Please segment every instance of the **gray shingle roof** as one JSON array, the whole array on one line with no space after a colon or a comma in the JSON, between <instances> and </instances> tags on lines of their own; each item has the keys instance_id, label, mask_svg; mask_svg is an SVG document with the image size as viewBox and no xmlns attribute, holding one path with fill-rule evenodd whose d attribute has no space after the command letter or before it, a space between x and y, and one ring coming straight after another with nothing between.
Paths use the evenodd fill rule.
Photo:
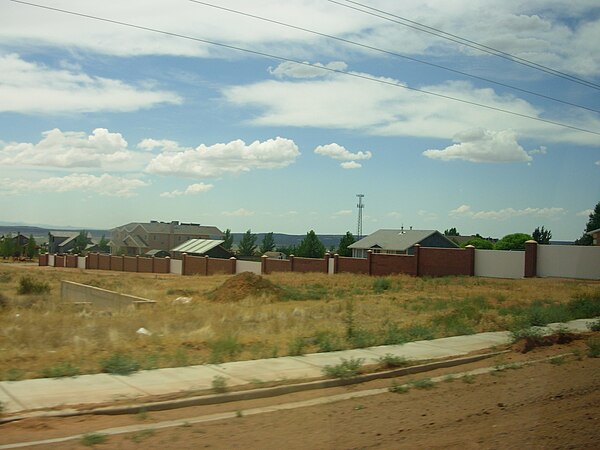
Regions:
<instances>
[{"instance_id":1,"label":"gray shingle roof","mask_svg":"<svg viewBox=\"0 0 600 450\"><path fill-rule=\"evenodd\" d=\"M389 229L381 229L347 247L351 249L363 249L380 248L388 250L405 251L438 231L436 230L411 230Z\"/></svg>"},{"instance_id":2,"label":"gray shingle roof","mask_svg":"<svg viewBox=\"0 0 600 450\"><path fill-rule=\"evenodd\" d=\"M198 224L185 223L173 222L175 223L154 221L147 223L133 222L117 228L123 228L128 232L133 231L136 227L141 226L149 233L182 234L192 234L190 235L198 234L212 236L222 236L223 233L215 226L205 226Z\"/></svg>"}]
</instances>

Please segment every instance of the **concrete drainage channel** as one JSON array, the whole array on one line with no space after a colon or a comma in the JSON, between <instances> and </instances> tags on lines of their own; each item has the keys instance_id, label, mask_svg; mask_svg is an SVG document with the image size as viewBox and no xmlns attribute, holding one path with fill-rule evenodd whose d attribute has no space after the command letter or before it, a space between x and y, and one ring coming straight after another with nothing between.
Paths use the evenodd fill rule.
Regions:
<instances>
[{"instance_id":1,"label":"concrete drainage channel","mask_svg":"<svg viewBox=\"0 0 600 450\"><path fill-rule=\"evenodd\" d=\"M359 383L379 378L393 378L399 376L425 372L441 368L448 368L479 361L491 357L503 354L508 351L503 351L419 365L401 369L358 376L350 380L327 380L280 387L288 390L284 392L273 393L276 388L259 389L250 391L201 397L179 401L149 403L145 405L126 406L119 408L101 408L79 412L79 414L126 414L135 413L141 410L152 411L171 409L187 406L193 406L261 398L312 389L340 386ZM247 416L319 405L383 394L390 391L388 387L373 389L333 395L306 400L263 407L252 408L243 410L243 415ZM233 411L153 423L152 428L156 430L237 418L241 412ZM82 439L85 434L78 434L65 437L0 445L0 450L19 448L41 445L46 445ZM147 424L110 428L97 431L94 433L109 436L139 432L148 428ZM475 376L489 373L499 370L497 366L489 366L451 375L457 379L468 376ZM549 361L554 358L568 356L571 352L542 359L521 362L518 366L525 366ZM439 383L446 380L448 376L440 376L429 379L433 383ZM58 414L48 414L44 416L73 416L77 413ZM400 386L410 387L410 382ZM215 401L217 397L221 397L221 401ZM193 401L201 401L198 403L188 403Z\"/></svg>"},{"instance_id":2,"label":"concrete drainage channel","mask_svg":"<svg viewBox=\"0 0 600 450\"><path fill-rule=\"evenodd\" d=\"M437 369L454 367L475 362L510 352L510 350L504 350L440 361L436 361L405 367L359 375L346 379L327 379L272 387L205 395L161 401L77 410L70 409L59 411L37 411L22 415L0 418L0 424L36 417L69 417L85 415L117 415L134 414L144 411L161 411L196 406L201 406L272 397L299 392L358 384L378 379L393 378L432 371Z\"/></svg>"}]
</instances>

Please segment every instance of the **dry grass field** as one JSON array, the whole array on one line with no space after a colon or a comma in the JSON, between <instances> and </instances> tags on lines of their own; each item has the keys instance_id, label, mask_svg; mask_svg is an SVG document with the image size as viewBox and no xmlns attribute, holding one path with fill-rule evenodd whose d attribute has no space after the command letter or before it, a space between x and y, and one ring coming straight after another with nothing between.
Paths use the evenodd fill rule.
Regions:
<instances>
[{"instance_id":1,"label":"dry grass field","mask_svg":"<svg viewBox=\"0 0 600 450\"><path fill-rule=\"evenodd\" d=\"M122 373L133 370L260 358L388 344L477 332L510 329L600 315L600 281L540 279L507 280L466 277L420 278L400 275L381 278L347 274L332 276L321 274L275 273L260 279L227 275L204 277L91 271L2 263L0 267L0 380L72 375L104 371ZM89 311L60 303L60 280L68 280L155 300L156 306L124 311ZM173 300L181 296L192 297L191 304L174 304ZM140 327L150 330L151 335L137 334Z\"/></svg>"}]
</instances>

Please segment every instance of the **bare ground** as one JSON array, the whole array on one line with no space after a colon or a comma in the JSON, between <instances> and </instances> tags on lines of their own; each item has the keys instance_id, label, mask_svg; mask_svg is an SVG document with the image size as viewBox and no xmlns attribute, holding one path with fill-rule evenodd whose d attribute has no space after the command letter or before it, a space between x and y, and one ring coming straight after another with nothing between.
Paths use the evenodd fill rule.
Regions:
<instances>
[{"instance_id":1,"label":"bare ground","mask_svg":"<svg viewBox=\"0 0 600 450\"><path fill-rule=\"evenodd\" d=\"M585 340L579 340L567 344L538 348L525 354L515 351L497 360L488 360L468 365L394 380L399 383L469 370L484 366L497 366L505 369L476 377L468 383L458 379L441 382L429 389L412 388L405 394L387 392L377 395L315 406L251 415L243 415L252 408L294 402L343 393L391 386L392 380L380 380L360 385L294 394L275 398L123 416L84 416L69 418L45 418L29 419L0 426L0 443L24 442L93 432L117 426L136 425L140 429L130 433L106 436L105 441L93 447L103 449L179 449L198 448L221 449L411 449L416 448L445 449L594 449L600 446L600 358L587 358ZM236 413L233 418L203 423L186 424L186 419L227 411ZM38 447L46 449L86 449L82 438ZM556 357L517 369L508 369L512 363ZM159 429L159 422L179 419L181 426ZM574 352L562 358L558 355Z\"/></svg>"}]
</instances>

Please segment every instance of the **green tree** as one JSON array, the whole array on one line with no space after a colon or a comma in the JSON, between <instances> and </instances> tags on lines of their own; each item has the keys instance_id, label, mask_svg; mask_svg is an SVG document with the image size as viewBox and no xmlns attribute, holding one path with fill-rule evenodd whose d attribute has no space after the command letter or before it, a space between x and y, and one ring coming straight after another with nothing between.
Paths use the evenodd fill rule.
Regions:
<instances>
[{"instance_id":1,"label":"green tree","mask_svg":"<svg viewBox=\"0 0 600 450\"><path fill-rule=\"evenodd\" d=\"M109 242L106 238L103 234L98 244L98 248L100 252L105 253L111 252L110 251Z\"/></svg>"},{"instance_id":2,"label":"green tree","mask_svg":"<svg viewBox=\"0 0 600 450\"><path fill-rule=\"evenodd\" d=\"M275 241L273 236L273 232L270 232L265 234L263 238L260 246L259 249L260 254L262 255L275 249Z\"/></svg>"},{"instance_id":3,"label":"green tree","mask_svg":"<svg viewBox=\"0 0 600 450\"><path fill-rule=\"evenodd\" d=\"M524 233L514 233L505 236L497 242L494 247L497 250L525 250L525 242L533 238L529 235Z\"/></svg>"},{"instance_id":4,"label":"green tree","mask_svg":"<svg viewBox=\"0 0 600 450\"><path fill-rule=\"evenodd\" d=\"M321 241L318 238L314 231L310 230L305 237L301 242L298 247L297 256L312 258L320 258L324 257L325 251L325 247Z\"/></svg>"},{"instance_id":5,"label":"green tree","mask_svg":"<svg viewBox=\"0 0 600 450\"><path fill-rule=\"evenodd\" d=\"M586 233L595 230L600 229L600 202L598 202L595 207L593 211L590 213L588 222L587 223L584 232L580 238L575 241L575 245L592 245L593 241L593 237Z\"/></svg>"},{"instance_id":6,"label":"green tree","mask_svg":"<svg viewBox=\"0 0 600 450\"><path fill-rule=\"evenodd\" d=\"M223 236L224 243L223 241L222 247L228 250L231 250L233 245L233 236L230 229L228 227L225 232Z\"/></svg>"},{"instance_id":7,"label":"green tree","mask_svg":"<svg viewBox=\"0 0 600 450\"><path fill-rule=\"evenodd\" d=\"M91 240L88 236L88 233L85 231L81 231L77 237L75 239L74 244L72 249L72 253L77 254L82 254L85 250L86 247L90 244Z\"/></svg>"},{"instance_id":8,"label":"green tree","mask_svg":"<svg viewBox=\"0 0 600 450\"><path fill-rule=\"evenodd\" d=\"M552 237L552 234L550 230L546 230L543 225L540 230L540 227L536 227L532 234L532 238L539 244L549 244Z\"/></svg>"},{"instance_id":9,"label":"green tree","mask_svg":"<svg viewBox=\"0 0 600 450\"><path fill-rule=\"evenodd\" d=\"M490 250L494 248L494 244L490 241L481 237L479 237L475 236L467 241L462 245L463 248L469 245L471 245L477 249L488 249Z\"/></svg>"},{"instance_id":10,"label":"green tree","mask_svg":"<svg viewBox=\"0 0 600 450\"><path fill-rule=\"evenodd\" d=\"M349 257L352 256L352 250L347 247L356 242L356 240L351 232L347 231L346 233L340 240L337 252L339 256Z\"/></svg>"},{"instance_id":11,"label":"green tree","mask_svg":"<svg viewBox=\"0 0 600 450\"><path fill-rule=\"evenodd\" d=\"M277 245L276 250L288 256L291 255L296 255L298 250L298 247L294 245L286 246L281 245L283 246L278 246Z\"/></svg>"},{"instance_id":12,"label":"green tree","mask_svg":"<svg viewBox=\"0 0 600 450\"><path fill-rule=\"evenodd\" d=\"M257 238L255 234L253 234L249 228L243 236L238 246L238 254L241 256L254 256L256 249L256 240Z\"/></svg>"},{"instance_id":13,"label":"green tree","mask_svg":"<svg viewBox=\"0 0 600 450\"><path fill-rule=\"evenodd\" d=\"M452 228L445 230L444 233L445 236L460 236L460 235L455 227L452 227Z\"/></svg>"},{"instance_id":14,"label":"green tree","mask_svg":"<svg viewBox=\"0 0 600 450\"><path fill-rule=\"evenodd\" d=\"M16 248L14 239L11 233L9 233L3 237L0 248L0 252L3 258L11 257L14 256Z\"/></svg>"},{"instance_id":15,"label":"green tree","mask_svg":"<svg viewBox=\"0 0 600 450\"><path fill-rule=\"evenodd\" d=\"M27 258L31 259L37 252L37 245L35 240L32 234L30 234L27 245L26 246L25 251Z\"/></svg>"}]
</instances>

